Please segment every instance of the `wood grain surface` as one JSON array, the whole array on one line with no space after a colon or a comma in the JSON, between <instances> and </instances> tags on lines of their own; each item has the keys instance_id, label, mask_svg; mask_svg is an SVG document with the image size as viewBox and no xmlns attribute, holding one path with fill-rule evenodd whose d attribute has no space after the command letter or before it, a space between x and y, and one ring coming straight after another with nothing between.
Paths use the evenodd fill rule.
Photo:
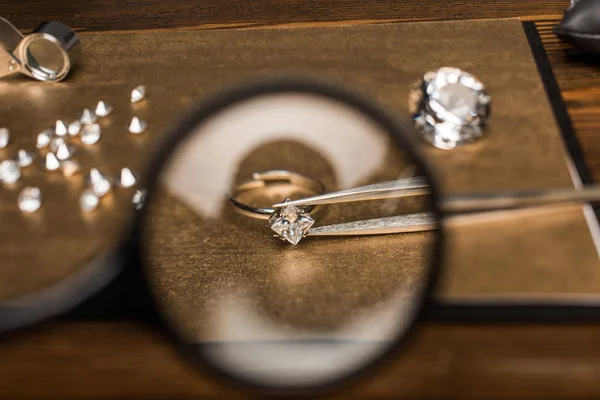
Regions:
<instances>
[{"instance_id":1,"label":"wood grain surface","mask_svg":"<svg viewBox=\"0 0 600 400\"><path fill-rule=\"evenodd\" d=\"M110 30L182 27L210 28L316 22L327 26L331 21L414 20L488 18L519 16L537 23L588 163L596 178L600 176L600 73L598 62L580 54L555 38L550 30L568 4L568 0L497 0L482 2L459 0L386 1L310 0L204 1L182 0L177 2L154 0L128 1L104 0L48 2L44 1L5 0L0 5L0 15L8 18L23 30L31 29L43 20L58 19L82 30ZM427 324L415 339L410 353L389 364L378 374L334 395L340 398L537 398L542 399L591 398L600 396L600 325L443 325ZM45 324L3 339L0 349L0 399L57 399L100 398L175 399L224 397L243 393L204 374L196 375L192 368L176 357L174 350L160 333L141 324L120 322L61 322Z\"/></svg>"}]
</instances>

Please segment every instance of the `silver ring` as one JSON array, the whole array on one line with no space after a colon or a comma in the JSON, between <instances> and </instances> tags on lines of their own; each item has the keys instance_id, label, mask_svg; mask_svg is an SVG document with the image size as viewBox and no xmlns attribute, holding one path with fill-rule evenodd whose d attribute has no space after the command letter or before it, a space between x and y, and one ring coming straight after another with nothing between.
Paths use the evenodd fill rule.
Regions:
<instances>
[{"instance_id":1,"label":"silver ring","mask_svg":"<svg viewBox=\"0 0 600 400\"><path fill-rule=\"evenodd\" d=\"M80 41L77 35L72 29L58 21L45 22L38 26L31 34L24 36L8 21L0 16L0 46L9 56L11 61L6 65L0 65L0 78L18 72L40 81L58 82L64 79L68 74L72 66L81 55Z\"/></svg>"},{"instance_id":2,"label":"silver ring","mask_svg":"<svg viewBox=\"0 0 600 400\"><path fill-rule=\"evenodd\" d=\"M295 245L304 237L315 221L309 213L318 211L318 206L297 207L293 205L276 209L255 207L241 202L237 199L240 194L253 190L258 190L274 184L287 184L309 190L316 195L325 194L325 186L319 181L294 172L282 170L275 170L252 174L252 180L238 185L229 196L229 200L238 212L253 218L262 219L268 219L272 229L280 239L287 241Z\"/></svg>"}]
</instances>

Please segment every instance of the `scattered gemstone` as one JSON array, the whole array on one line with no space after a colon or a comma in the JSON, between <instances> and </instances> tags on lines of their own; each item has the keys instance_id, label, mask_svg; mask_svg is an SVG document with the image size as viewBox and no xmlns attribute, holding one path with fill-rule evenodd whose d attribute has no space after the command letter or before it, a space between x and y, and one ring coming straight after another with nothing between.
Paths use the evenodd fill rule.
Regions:
<instances>
[{"instance_id":1,"label":"scattered gemstone","mask_svg":"<svg viewBox=\"0 0 600 400\"><path fill-rule=\"evenodd\" d=\"M137 180L135 176L132 171L128 168L122 168L120 174L118 181L119 182L119 186L123 188L128 188L134 186L137 182Z\"/></svg>"},{"instance_id":2,"label":"scattered gemstone","mask_svg":"<svg viewBox=\"0 0 600 400\"><path fill-rule=\"evenodd\" d=\"M81 168L78 162L74 160L66 160L61 163L61 167L62 169L63 175L69 177L74 175L80 172Z\"/></svg>"},{"instance_id":3,"label":"scattered gemstone","mask_svg":"<svg viewBox=\"0 0 600 400\"><path fill-rule=\"evenodd\" d=\"M85 189L82 193L79 200L80 208L85 212L90 212L96 209L99 203L99 199L93 191L89 189Z\"/></svg>"},{"instance_id":4,"label":"scattered gemstone","mask_svg":"<svg viewBox=\"0 0 600 400\"><path fill-rule=\"evenodd\" d=\"M131 133L138 134L139 134L146 130L147 124L145 121L141 120L137 117L133 117L129 126L129 130Z\"/></svg>"},{"instance_id":5,"label":"scattered gemstone","mask_svg":"<svg viewBox=\"0 0 600 400\"><path fill-rule=\"evenodd\" d=\"M95 195L101 197L108 193L111 188L111 183L97 168L92 168L88 175L87 180L91 187L91 189Z\"/></svg>"},{"instance_id":6,"label":"scattered gemstone","mask_svg":"<svg viewBox=\"0 0 600 400\"><path fill-rule=\"evenodd\" d=\"M23 189L19 194L18 199L18 204L21 211L25 213L32 213L38 210L42 203L42 198L40 189L36 187L32 187L28 186Z\"/></svg>"},{"instance_id":7,"label":"scattered gemstone","mask_svg":"<svg viewBox=\"0 0 600 400\"><path fill-rule=\"evenodd\" d=\"M1 128L0 129L0 148L4 148L9 144L10 140L10 132L8 128L3 127Z\"/></svg>"},{"instance_id":8,"label":"scattered gemstone","mask_svg":"<svg viewBox=\"0 0 600 400\"><path fill-rule=\"evenodd\" d=\"M76 121L71 122L68 127L68 132L70 136L76 136L80 133L82 126L81 122L78 120L74 120Z\"/></svg>"},{"instance_id":9,"label":"scattered gemstone","mask_svg":"<svg viewBox=\"0 0 600 400\"><path fill-rule=\"evenodd\" d=\"M83 128L81 132L81 139L82 143L86 145L90 145L94 144L98 142L101 136L101 127L97 124L91 124L93 125L88 125Z\"/></svg>"},{"instance_id":10,"label":"scattered gemstone","mask_svg":"<svg viewBox=\"0 0 600 400\"><path fill-rule=\"evenodd\" d=\"M54 171L58 169L60 167L60 163L56 156L52 153L51 152L47 154L46 155L44 165L47 171Z\"/></svg>"},{"instance_id":11,"label":"scattered gemstone","mask_svg":"<svg viewBox=\"0 0 600 400\"><path fill-rule=\"evenodd\" d=\"M311 227L315 222L307 212L302 209L292 205L277 210L271 217L269 221L271 225L271 229L277 233L282 240L286 240L294 245L298 244L301 239L306 235ZM290 200L287 198L286 202Z\"/></svg>"},{"instance_id":12,"label":"scattered gemstone","mask_svg":"<svg viewBox=\"0 0 600 400\"><path fill-rule=\"evenodd\" d=\"M23 149L19 149L16 157L16 161L21 168L26 167L32 165L32 164L34 160L34 154L27 151Z\"/></svg>"},{"instance_id":13,"label":"scattered gemstone","mask_svg":"<svg viewBox=\"0 0 600 400\"><path fill-rule=\"evenodd\" d=\"M108 104L103 101L99 101L96 107L96 108L95 112L97 116L102 117L108 116L113 110L113 107L109 104Z\"/></svg>"},{"instance_id":14,"label":"scattered gemstone","mask_svg":"<svg viewBox=\"0 0 600 400\"><path fill-rule=\"evenodd\" d=\"M6 183L12 184L18 181L21 177L21 171L19 166L16 161L12 160L5 160L0 163L0 180Z\"/></svg>"},{"instance_id":15,"label":"scattered gemstone","mask_svg":"<svg viewBox=\"0 0 600 400\"><path fill-rule=\"evenodd\" d=\"M134 193L132 197L132 203L134 207L135 210L141 210L143 207L146 199L146 195L147 193L145 189L139 189L134 192Z\"/></svg>"},{"instance_id":16,"label":"scattered gemstone","mask_svg":"<svg viewBox=\"0 0 600 400\"><path fill-rule=\"evenodd\" d=\"M79 119L79 120L83 125L87 125L95 123L97 120L97 116L94 111L92 111L86 108L87 109L84 109Z\"/></svg>"},{"instance_id":17,"label":"scattered gemstone","mask_svg":"<svg viewBox=\"0 0 600 400\"><path fill-rule=\"evenodd\" d=\"M71 158L75 152L75 148L67 143L63 143L58 147L56 151L56 155L57 159L62 161Z\"/></svg>"},{"instance_id":18,"label":"scattered gemstone","mask_svg":"<svg viewBox=\"0 0 600 400\"><path fill-rule=\"evenodd\" d=\"M57 136L63 136L67 135L68 131L68 128L66 124L61 120L57 120L56 122L54 131Z\"/></svg>"},{"instance_id":19,"label":"scattered gemstone","mask_svg":"<svg viewBox=\"0 0 600 400\"><path fill-rule=\"evenodd\" d=\"M141 85L134 88L131 93L131 97L130 99L132 103L136 103L144 99L145 97L146 91L146 87L142 85Z\"/></svg>"},{"instance_id":20,"label":"scattered gemstone","mask_svg":"<svg viewBox=\"0 0 600 400\"><path fill-rule=\"evenodd\" d=\"M51 139L50 146L50 150L54 152L56 152L60 146L66 143L67 143L65 138L61 137L55 137Z\"/></svg>"},{"instance_id":21,"label":"scattered gemstone","mask_svg":"<svg viewBox=\"0 0 600 400\"><path fill-rule=\"evenodd\" d=\"M42 149L46 148L50 145L52 138L54 135L53 131L52 131L48 129L38 134L36 144L37 149Z\"/></svg>"}]
</instances>

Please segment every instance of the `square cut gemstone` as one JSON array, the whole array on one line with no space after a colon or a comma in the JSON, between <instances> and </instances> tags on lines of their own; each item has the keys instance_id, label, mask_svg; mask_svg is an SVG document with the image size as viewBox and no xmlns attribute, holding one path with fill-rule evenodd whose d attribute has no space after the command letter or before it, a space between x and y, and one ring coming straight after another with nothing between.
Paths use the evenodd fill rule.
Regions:
<instances>
[{"instance_id":1,"label":"square cut gemstone","mask_svg":"<svg viewBox=\"0 0 600 400\"><path fill-rule=\"evenodd\" d=\"M271 229L277 233L279 237L294 245L298 244L300 240L304 237L314 223L315 222L307 212L302 209L295 206L288 206L277 210L270 218Z\"/></svg>"}]
</instances>

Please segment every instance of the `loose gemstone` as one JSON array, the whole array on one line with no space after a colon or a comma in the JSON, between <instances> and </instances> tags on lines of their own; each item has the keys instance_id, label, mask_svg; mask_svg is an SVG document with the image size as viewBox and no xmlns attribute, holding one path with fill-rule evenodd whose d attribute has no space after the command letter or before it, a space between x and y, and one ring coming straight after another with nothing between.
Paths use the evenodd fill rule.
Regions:
<instances>
[{"instance_id":1,"label":"loose gemstone","mask_svg":"<svg viewBox=\"0 0 600 400\"><path fill-rule=\"evenodd\" d=\"M144 99L145 97L146 91L146 87L142 85L136 87L132 90L130 99L132 103L136 103Z\"/></svg>"},{"instance_id":2,"label":"loose gemstone","mask_svg":"<svg viewBox=\"0 0 600 400\"><path fill-rule=\"evenodd\" d=\"M38 210L42 203L42 198L40 189L36 187L29 187L24 188L20 193L18 197L18 205L21 211L25 213L32 213Z\"/></svg>"},{"instance_id":3,"label":"loose gemstone","mask_svg":"<svg viewBox=\"0 0 600 400\"><path fill-rule=\"evenodd\" d=\"M129 130L131 133L138 134L142 133L146 129L147 125L147 123L137 117L133 117L129 126Z\"/></svg>"},{"instance_id":4,"label":"loose gemstone","mask_svg":"<svg viewBox=\"0 0 600 400\"><path fill-rule=\"evenodd\" d=\"M141 210L143 207L146 199L146 195L147 193L145 189L139 189L134 192L134 193L132 197L132 203L134 207L135 210Z\"/></svg>"},{"instance_id":5,"label":"loose gemstone","mask_svg":"<svg viewBox=\"0 0 600 400\"><path fill-rule=\"evenodd\" d=\"M17 182L21 177L21 171L19 166L16 161L12 160L5 160L0 163L0 181L11 184Z\"/></svg>"},{"instance_id":6,"label":"loose gemstone","mask_svg":"<svg viewBox=\"0 0 600 400\"><path fill-rule=\"evenodd\" d=\"M79 200L80 208L85 212L90 212L94 210L98 207L99 203L99 199L97 195L90 189L85 189L82 193Z\"/></svg>"},{"instance_id":7,"label":"loose gemstone","mask_svg":"<svg viewBox=\"0 0 600 400\"><path fill-rule=\"evenodd\" d=\"M76 136L80 133L82 126L81 122L78 120L74 120L76 121L71 122L68 127L68 132L70 136Z\"/></svg>"},{"instance_id":8,"label":"loose gemstone","mask_svg":"<svg viewBox=\"0 0 600 400\"><path fill-rule=\"evenodd\" d=\"M0 149L3 148L7 147L10 141L10 136L11 138L10 132L8 128L4 127L0 128Z\"/></svg>"},{"instance_id":9,"label":"loose gemstone","mask_svg":"<svg viewBox=\"0 0 600 400\"><path fill-rule=\"evenodd\" d=\"M83 128L81 132L81 140L83 144L88 145L92 145L98 142L101 137L101 127L97 124L91 124L93 125L88 125Z\"/></svg>"},{"instance_id":10,"label":"loose gemstone","mask_svg":"<svg viewBox=\"0 0 600 400\"><path fill-rule=\"evenodd\" d=\"M57 120L56 122L54 131L57 136L63 136L67 135L68 131L68 128L66 124L61 120Z\"/></svg>"},{"instance_id":11,"label":"loose gemstone","mask_svg":"<svg viewBox=\"0 0 600 400\"><path fill-rule=\"evenodd\" d=\"M97 120L97 116L94 111L92 111L87 108L83 110L79 120L83 125L87 125L95 123Z\"/></svg>"},{"instance_id":12,"label":"loose gemstone","mask_svg":"<svg viewBox=\"0 0 600 400\"><path fill-rule=\"evenodd\" d=\"M137 180L135 176L129 168L122 168L120 173L119 180L119 186L123 188L128 188L134 186L137 182Z\"/></svg>"},{"instance_id":13,"label":"loose gemstone","mask_svg":"<svg viewBox=\"0 0 600 400\"><path fill-rule=\"evenodd\" d=\"M33 153L28 152L23 149L19 149L16 158L15 162L16 161L21 168L26 167L32 165L33 162L35 157L34 157Z\"/></svg>"},{"instance_id":14,"label":"loose gemstone","mask_svg":"<svg viewBox=\"0 0 600 400\"><path fill-rule=\"evenodd\" d=\"M99 101L96 107L95 112L97 116L102 117L108 116L113 110L113 107L109 104L108 104L103 101Z\"/></svg>"},{"instance_id":15,"label":"loose gemstone","mask_svg":"<svg viewBox=\"0 0 600 400\"><path fill-rule=\"evenodd\" d=\"M62 137L55 137L51 139L50 146L50 150L54 152L56 152L60 146L65 145L63 144L67 143L66 138Z\"/></svg>"},{"instance_id":16,"label":"loose gemstone","mask_svg":"<svg viewBox=\"0 0 600 400\"><path fill-rule=\"evenodd\" d=\"M53 171L57 170L60 166L60 162L54 154L50 152L50 153L46 154L46 156L44 164L45 168L49 171Z\"/></svg>"},{"instance_id":17,"label":"loose gemstone","mask_svg":"<svg viewBox=\"0 0 600 400\"><path fill-rule=\"evenodd\" d=\"M54 132L48 129L38 134L36 143L36 147L39 149L43 149L48 147L49 146L54 135Z\"/></svg>"},{"instance_id":18,"label":"loose gemstone","mask_svg":"<svg viewBox=\"0 0 600 400\"><path fill-rule=\"evenodd\" d=\"M294 245L298 244L301 239L306 235L311 227L315 222L307 212L302 209L292 205L292 206L283 207L275 212L271 217L269 221L271 225L271 229L277 233L282 240L285 240ZM287 198L286 202L290 200Z\"/></svg>"},{"instance_id":19,"label":"loose gemstone","mask_svg":"<svg viewBox=\"0 0 600 400\"><path fill-rule=\"evenodd\" d=\"M75 148L67 143L63 143L58 147L56 151L56 155L57 159L62 161L71 158L72 156L75 152Z\"/></svg>"},{"instance_id":20,"label":"loose gemstone","mask_svg":"<svg viewBox=\"0 0 600 400\"><path fill-rule=\"evenodd\" d=\"M91 187L91 189L95 195L101 197L108 193L111 188L111 183L97 168L92 168L88 174L87 181Z\"/></svg>"},{"instance_id":21,"label":"loose gemstone","mask_svg":"<svg viewBox=\"0 0 600 400\"><path fill-rule=\"evenodd\" d=\"M74 175L80 172L81 168L78 162L74 160L66 160L61 163L61 167L62 169L63 175L69 177Z\"/></svg>"}]
</instances>

